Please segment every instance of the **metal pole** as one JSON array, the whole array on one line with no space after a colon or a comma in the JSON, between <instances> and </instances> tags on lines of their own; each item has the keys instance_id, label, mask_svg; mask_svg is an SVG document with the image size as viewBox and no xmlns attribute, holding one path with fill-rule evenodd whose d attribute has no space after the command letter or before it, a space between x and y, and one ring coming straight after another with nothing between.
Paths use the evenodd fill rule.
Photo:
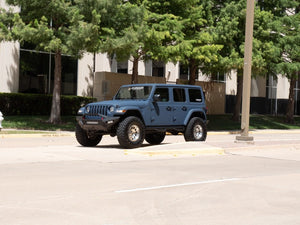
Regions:
<instances>
[{"instance_id":1,"label":"metal pole","mask_svg":"<svg viewBox=\"0 0 300 225\"><path fill-rule=\"evenodd\" d=\"M243 82L243 92L242 107L241 130L241 136L236 136L236 140L239 141L253 141L253 137L249 137L249 123L250 101L251 79L252 56L253 29L254 18L254 14L255 0L247 0L246 22L245 43L244 67Z\"/></svg>"}]
</instances>

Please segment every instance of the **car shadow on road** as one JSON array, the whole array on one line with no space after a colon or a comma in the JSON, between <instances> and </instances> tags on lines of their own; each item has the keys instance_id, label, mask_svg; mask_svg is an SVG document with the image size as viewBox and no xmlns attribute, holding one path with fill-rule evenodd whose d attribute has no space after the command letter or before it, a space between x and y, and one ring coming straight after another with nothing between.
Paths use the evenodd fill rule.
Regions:
<instances>
[{"instance_id":1,"label":"car shadow on road","mask_svg":"<svg viewBox=\"0 0 300 225\"><path fill-rule=\"evenodd\" d=\"M100 145L102 144L93 147L89 147L89 148L94 149L110 149L127 150L134 150L138 149L143 148L154 146L159 146L171 144L172 143L162 143L158 145L152 145L147 143L143 143L141 147L129 149L124 148L121 146L117 144L107 145ZM87 147L79 145L76 147L80 147L87 148Z\"/></svg>"}]
</instances>

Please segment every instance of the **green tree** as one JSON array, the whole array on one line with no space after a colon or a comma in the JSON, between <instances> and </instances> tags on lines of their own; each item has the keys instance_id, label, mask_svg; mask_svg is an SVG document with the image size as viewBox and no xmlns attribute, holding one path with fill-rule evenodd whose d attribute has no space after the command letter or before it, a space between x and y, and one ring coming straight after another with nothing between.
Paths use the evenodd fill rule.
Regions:
<instances>
[{"instance_id":1,"label":"green tree","mask_svg":"<svg viewBox=\"0 0 300 225\"><path fill-rule=\"evenodd\" d=\"M11 31L12 26L13 24L14 14L12 9L6 10L2 8L0 8L0 42L6 40L12 40Z\"/></svg>"},{"instance_id":2,"label":"green tree","mask_svg":"<svg viewBox=\"0 0 300 225\"><path fill-rule=\"evenodd\" d=\"M60 106L61 84L61 58L62 54L69 54L75 57L81 57L85 50L92 51L96 48L95 43L98 43L100 17L93 11L91 14L90 22L86 22L85 18L80 12L78 5L79 0L33 0L29 1L25 0L7 0L8 4L19 6L21 8L21 12L15 17L15 22L12 31L13 35L20 41L26 41L35 44L38 49L54 52L55 58L54 84L51 114L49 120L50 123L56 124L60 122Z\"/></svg>"},{"instance_id":3,"label":"green tree","mask_svg":"<svg viewBox=\"0 0 300 225\"><path fill-rule=\"evenodd\" d=\"M116 55L118 60L122 60L131 58L133 62L132 75L132 79L131 83L138 83L138 64L140 60L155 59L162 59L167 60L168 56L167 52L170 52L179 33L176 31L178 26L177 19L173 14L167 12L162 8L158 8L156 2L152 0L145 0L143 1L135 0L125 1L120 4L118 10L118 17L111 17L113 22L111 22L109 26L106 27L105 34L103 37L103 46L101 50L111 55ZM166 5L169 1L165 1Z\"/></svg>"},{"instance_id":4,"label":"green tree","mask_svg":"<svg viewBox=\"0 0 300 225\"><path fill-rule=\"evenodd\" d=\"M7 27L6 25L5 27L5 22L6 16L5 18L5 13L4 9L1 9L0 7L0 42L6 39Z\"/></svg>"},{"instance_id":5,"label":"green tree","mask_svg":"<svg viewBox=\"0 0 300 225\"><path fill-rule=\"evenodd\" d=\"M102 52L105 52L112 56L116 55L118 61L129 59L131 56L133 61L132 78L131 83L138 83L138 63L142 58L145 53L145 34L147 31L147 26L144 20L144 10L142 6L139 6L128 1L121 4L118 9L118 18L111 17L115 23L110 23L111 25L106 28L106 34L103 40Z\"/></svg>"},{"instance_id":6,"label":"green tree","mask_svg":"<svg viewBox=\"0 0 300 225\"><path fill-rule=\"evenodd\" d=\"M195 85L196 73L200 65L211 63L217 60L219 55L217 53L221 48L223 46L215 44L214 36L211 29L213 24L212 7L212 0L206 0L202 1L198 0L193 0L189 1L185 0L171 0L167 1L159 0L149 0L147 3L147 9L156 15L160 15L162 20L154 20L156 24L155 26L159 26L162 28L161 24L166 24L167 26L155 31L165 31L169 32L167 36L163 36L164 40L158 48L150 50L156 54L152 56L165 61L171 61L175 62L179 61L185 66L189 67L190 75L189 83Z\"/></svg>"},{"instance_id":7,"label":"green tree","mask_svg":"<svg viewBox=\"0 0 300 225\"><path fill-rule=\"evenodd\" d=\"M220 10L220 12L215 21L217 21L216 28L216 32L218 35L218 39L219 43L225 45L221 51L219 63L213 66L214 70L218 69L222 71L229 71L233 69L237 70L237 87L236 100L233 112L233 120L238 121L240 118L240 112L242 99L243 79L244 53L245 31L246 9L246 1L242 0L234 0L225 3ZM270 61L278 52L276 47L269 38L271 30L269 26L273 18L271 13L260 9L260 7L255 7L254 28L253 46L252 69L253 74L263 75L267 75L267 68Z\"/></svg>"},{"instance_id":8,"label":"green tree","mask_svg":"<svg viewBox=\"0 0 300 225\"><path fill-rule=\"evenodd\" d=\"M197 0L187 2L185 8L181 16L182 20L182 30L184 38L178 42L179 48L179 61L188 66L190 71L189 84L195 84L197 70L199 70L199 66L203 67L203 66L208 64L212 64L218 61L219 57L218 58L219 52L223 46L216 44L216 38L213 32L213 25L214 27L212 9L213 4L211 0L201 1Z\"/></svg>"},{"instance_id":9,"label":"green tree","mask_svg":"<svg viewBox=\"0 0 300 225\"><path fill-rule=\"evenodd\" d=\"M273 28L271 36L279 49L280 49L280 53L277 58L274 58L272 66L275 68L275 72L282 75L286 76L290 82L289 95L287 107L286 112L286 122L290 123L294 123L295 89L296 83L299 78L300 72L300 12L300 5L299 1L286 1L282 0L275 3L268 1L265 2L265 7L269 9L273 13L274 17Z\"/></svg>"}]
</instances>

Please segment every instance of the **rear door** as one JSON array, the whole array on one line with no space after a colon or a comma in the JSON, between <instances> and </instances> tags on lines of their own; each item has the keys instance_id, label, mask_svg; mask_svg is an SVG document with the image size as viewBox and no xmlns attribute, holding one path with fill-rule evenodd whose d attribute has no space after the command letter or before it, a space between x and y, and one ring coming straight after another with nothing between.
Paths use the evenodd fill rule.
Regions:
<instances>
[{"instance_id":1,"label":"rear door","mask_svg":"<svg viewBox=\"0 0 300 225\"><path fill-rule=\"evenodd\" d=\"M188 107L186 95L186 89L181 87L172 88L173 105L172 109L173 113L172 118L172 124L175 125L182 125L184 124L184 120L188 111Z\"/></svg>"}]
</instances>

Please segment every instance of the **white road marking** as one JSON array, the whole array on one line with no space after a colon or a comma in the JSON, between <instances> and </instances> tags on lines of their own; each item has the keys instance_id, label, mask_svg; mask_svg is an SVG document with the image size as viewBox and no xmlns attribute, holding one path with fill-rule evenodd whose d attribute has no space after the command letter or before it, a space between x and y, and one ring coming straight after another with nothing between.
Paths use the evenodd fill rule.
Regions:
<instances>
[{"instance_id":1,"label":"white road marking","mask_svg":"<svg viewBox=\"0 0 300 225\"><path fill-rule=\"evenodd\" d=\"M143 191L154 190L166 188L178 187L182 186L186 186L202 184L216 183L220 182L224 182L235 181L240 180L240 178L230 178L226 179L223 179L211 180L195 182L186 183L178 184L167 185L157 186L141 188L130 189L124 190L115 191L115 193L125 193L132 192Z\"/></svg>"}]
</instances>

